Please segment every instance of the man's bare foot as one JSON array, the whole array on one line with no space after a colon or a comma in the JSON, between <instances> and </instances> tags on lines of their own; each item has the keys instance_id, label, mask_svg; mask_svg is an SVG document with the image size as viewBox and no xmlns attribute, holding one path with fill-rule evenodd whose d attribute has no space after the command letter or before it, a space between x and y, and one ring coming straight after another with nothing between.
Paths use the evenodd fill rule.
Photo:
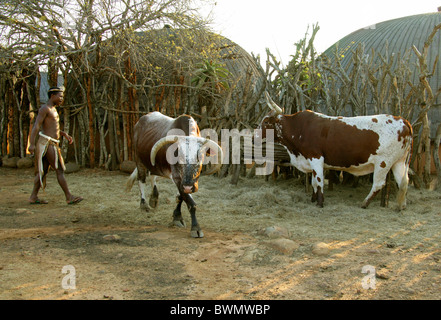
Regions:
<instances>
[{"instance_id":1,"label":"man's bare foot","mask_svg":"<svg viewBox=\"0 0 441 320\"><path fill-rule=\"evenodd\" d=\"M29 204L48 204L48 201L40 199L36 198L38 199L33 200L29 200Z\"/></svg>"},{"instance_id":2,"label":"man's bare foot","mask_svg":"<svg viewBox=\"0 0 441 320\"><path fill-rule=\"evenodd\" d=\"M70 200L67 200L67 204L72 205L72 204L76 204L82 201L83 199L82 197L78 196L72 196Z\"/></svg>"}]
</instances>

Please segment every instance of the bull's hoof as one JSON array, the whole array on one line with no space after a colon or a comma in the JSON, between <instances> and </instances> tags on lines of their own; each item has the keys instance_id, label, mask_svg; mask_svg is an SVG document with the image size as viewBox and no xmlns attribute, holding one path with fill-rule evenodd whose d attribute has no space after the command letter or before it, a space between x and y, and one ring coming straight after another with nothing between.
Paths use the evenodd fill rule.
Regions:
<instances>
[{"instance_id":1,"label":"bull's hoof","mask_svg":"<svg viewBox=\"0 0 441 320\"><path fill-rule=\"evenodd\" d=\"M143 198L140 203L140 207L141 211L149 212L150 211L150 207L149 206L145 201Z\"/></svg>"},{"instance_id":2,"label":"bull's hoof","mask_svg":"<svg viewBox=\"0 0 441 320\"><path fill-rule=\"evenodd\" d=\"M203 238L204 236L204 234L202 230L198 228L198 229L191 230L191 237L194 238Z\"/></svg>"},{"instance_id":3,"label":"bull's hoof","mask_svg":"<svg viewBox=\"0 0 441 320\"><path fill-rule=\"evenodd\" d=\"M174 220L173 223L174 226L181 228L185 228L186 225L184 220Z\"/></svg>"},{"instance_id":4,"label":"bull's hoof","mask_svg":"<svg viewBox=\"0 0 441 320\"><path fill-rule=\"evenodd\" d=\"M156 197L152 197L154 196L150 197L149 202L150 207L152 208L156 208L158 204L158 198Z\"/></svg>"}]
</instances>

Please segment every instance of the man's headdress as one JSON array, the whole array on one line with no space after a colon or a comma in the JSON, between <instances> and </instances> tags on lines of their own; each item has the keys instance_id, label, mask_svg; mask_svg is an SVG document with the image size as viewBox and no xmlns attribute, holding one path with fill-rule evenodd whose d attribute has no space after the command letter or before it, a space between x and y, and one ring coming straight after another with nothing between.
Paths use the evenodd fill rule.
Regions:
<instances>
[{"instance_id":1,"label":"man's headdress","mask_svg":"<svg viewBox=\"0 0 441 320\"><path fill-rule=\"evenodd\" d=\"M48 91L48 97L50 98L52 94L55 94L59 92L64 92L64 90L62 88L58 87L51 87Z\"/></svg>"}]
</instances>

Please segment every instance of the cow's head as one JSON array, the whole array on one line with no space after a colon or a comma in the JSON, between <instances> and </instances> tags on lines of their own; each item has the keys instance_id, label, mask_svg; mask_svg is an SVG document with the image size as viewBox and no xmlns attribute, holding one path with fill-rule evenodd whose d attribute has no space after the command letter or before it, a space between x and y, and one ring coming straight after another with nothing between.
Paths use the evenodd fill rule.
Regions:
<instances>
[{"instance_id":1,"label":"cow's head","mask_svg":"<svg viewBox=\"0 0 441 320\"><path fill-rule=\"evenodd\" d=\"M261 139L266 139L266 130L274 130L276 139L277 138L277 134L280 129L279 122L281 121L279 116L283 114L283 110L272 100L269 94L265 90L265 95L268 107L270 108L270 112L263 118L260 124L257 129L255 136L256 140Z\"/></svg>"},{"instance_id":2,"label":"cow's head","mask_svg":"<svg viewBox=\"0 0 441 320\"><path fill-rule=\"evenodd\" d=\"M209 139L193 136L185 136L171 135L163 138L156 142L151 151L151 162L154 166L157 153L163 146L170 145L167 150L167 160L170 165L172 173L172 178L181 193L185 193L190 194L198 191L198 180L200 176L206 153L210 150L216 150L217 154L217 160L211 169L202 174L209 175L218 171L222 165L221 160L223 156L222 150L218 144Z\"/></svg>"}]
</instances>

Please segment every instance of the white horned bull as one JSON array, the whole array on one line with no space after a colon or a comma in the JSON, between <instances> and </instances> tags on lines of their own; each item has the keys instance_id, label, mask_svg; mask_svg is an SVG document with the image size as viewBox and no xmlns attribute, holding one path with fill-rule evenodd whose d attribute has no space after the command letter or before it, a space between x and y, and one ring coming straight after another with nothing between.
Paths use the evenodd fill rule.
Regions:
<instances>
[{"instance_id":1,"label":"white horned bull","mask_svg":"<svg viewBox=\"0 0 441 320\"><path fill-rule=\"evenodd\" d=\"M384 186L388 172L392 170L399 189L397 197L399 211L406 207L406 196L408 185L408 174L412 145L412 128L409 122L403 118L389 115L381 115L350 117L333 117L310 111L304 111L289 115L282 115L282 109L266 94L267 102L272 111L261 121L262 138L265 138L265 132L269 129L274 129L274 142L283 145L289 154L291 164L304 173L312 173L313 202L317 201L318 206L323 207L324 198L323 194L324 186L324 169L330 169L348 172L356 176L365 175L373 172L373 184L369 194L362 203L362 208L367 208L372 199Z\"/></svg>"},{"instance_id":2,"label":"white horned bull","mask_svg":"<svg viewBox=\"0 0 441 320\"><path fill-rule=\"evenodd\" d=\"M159 193L156 184L157 176L172 179L178 189L177 206L173 213L173 221L175 225L181 227L185 226L181 213L181 205L184 200L191 214L191 237L200 238L204 236L196 218L196 205L190 193L198 192L198 180L200 176L205 154L208 150L217 152L217 163L203 175L213 174L221 168L222 150L216 142L201 137L196 121L188 115L182 115L175 119L164 115L158 112L152 112L141 117L134 128L134 141L136 166L127 183L127 190L131 189L136 179L138 179L141 196L141 209L148 211L152 207L157 207ZM146 176L150 175L152 190L148 205L146 201L145 192Z\"/></svg>"}]
</instances>

